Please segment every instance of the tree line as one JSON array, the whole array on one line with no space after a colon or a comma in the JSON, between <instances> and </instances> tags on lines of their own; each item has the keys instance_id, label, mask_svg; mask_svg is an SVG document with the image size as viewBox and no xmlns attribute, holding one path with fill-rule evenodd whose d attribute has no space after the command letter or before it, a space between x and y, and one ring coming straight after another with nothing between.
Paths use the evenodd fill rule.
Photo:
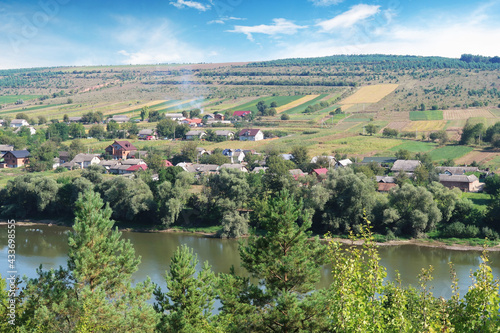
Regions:
<instances>
[{"instance_id":1,"label":"tree line","mask_svg":"<svg viewBox=\"0 0 500 333\"><path fill-rule=\"evenodd\" d=\"M8 280L14 288L20 288L14 298L6 292L6 280L0 277L0 313L3 320L0 324L2 332L101 332L108 331L133 332L376 332L497 332L500 325L499 306L499 281L493 277L486 252L467 292L461 298L456 274L450 262L452 297L448 300L435 297L431 291L432 267L422 269L418 287L403 287L397 274L395 281L383 281L388 274L382 265L366 219L359 235L364 242L362 247L344 247L335 242L321 243L318 238L310 240L311 217L304 207L304 202L285 190L270 197L261 208L259 224L263 236L251 235L247 242L239 245L241 264L253 279L235 274L234 270L215 274L208 262L203 263L197 273L198 257L185 245L178 247L171 259L165 278L168 289L164 291L149 279L132 286L130 277L138 268L140 262L131 243L122 239L119 230L113 229L112 212L96 192L86 191L80 194L75 204L75 223L68 240L69 249L67 266L45 271L41 266L34 279ZM328 287L316 289L322 266L331 263L333 283ZM214 305L216 300L221 304L216 314ZM154 295L154 304L147 302Z\"/></svg>"}]
</instances>

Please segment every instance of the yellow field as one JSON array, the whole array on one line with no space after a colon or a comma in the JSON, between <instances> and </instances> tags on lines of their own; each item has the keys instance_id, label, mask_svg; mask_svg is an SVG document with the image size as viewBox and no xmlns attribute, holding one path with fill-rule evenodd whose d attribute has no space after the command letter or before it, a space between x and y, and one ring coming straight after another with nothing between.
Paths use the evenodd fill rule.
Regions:
<instances>
[{"instance_id":1,"label":"yellow field","mask_svg":"<svg viewBox=\"0 0 500 333\"><path fill-rule=\"evenodd\" d=\"M355 105L356 104L342 104L341 108L343 112L344 112Z\"/></svg>"},{"instance_id":2,"label":"yellow field","mask_svg":"<svg viewBox=\"0 0 500 333\"><path fill-rule=\"evenodd\" d=\"M404 128L404 131L429 131L442 130L445 126L447 122L443 120L435 120L433 121L413 121L409 123L409 125Z\"/></svg>"},{"instance_id":3,"label":"yellow field","mask_svg":"<svg viewBox=\"0 0 500 333\"><path fill-rule=\"evenodd\" d=\"M288 110L293 108L310 101L319 96L321 95L308 95L289 103L276 108L277 113L280 113Z\"/></svg>"},{"instance_id":4,"label":"yellow field","mask_svg":"<svg viewBox=\"0 0 500 333\"><path fill-rule=\"evenodd\" d=\"M357 92L343 100L340 104L349 104L372 103L377 103L383 98L388 95L396 89L400 85L396 84L379 84L377 85L373 85L361 87Z\"/></svg>"},{"instance_id":5,"label":"yellow field","mask_svg":"<svg viewBox=\"0 0 500 333\"><path fill-rule=\"evenodd\" d=\"M168 100L155 100L145 103L135 104L131 106L124 108L119 109L104 113L107 115L110 115L134 110L146 106L150 106L165 102ZM175 106L183 103L188 101L184 101L177 103L170 106Z\"/></svg>"}]
</instances>

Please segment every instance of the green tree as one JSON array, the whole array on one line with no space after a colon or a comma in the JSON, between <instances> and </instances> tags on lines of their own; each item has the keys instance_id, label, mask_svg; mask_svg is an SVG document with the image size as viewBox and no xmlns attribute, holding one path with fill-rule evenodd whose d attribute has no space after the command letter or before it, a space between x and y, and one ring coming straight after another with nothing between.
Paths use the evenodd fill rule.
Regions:
<instances>
[{"instance_id":1,"label":"green tree","mask_svg":"<svg viewBox=\"0 0 500 333\"><path fill-rule=\"evenodd\" d=\"M230 322L226 330L230 332L239 332L243 329L249 332L315 332L325 330L329 308L323 297L323 291L311 292L315 289L314 285L319 279L321 266L326 261L326 247L319 242L318 237L313 241L309 240L310 234L307 230L311 227L310 216L304 211L302 202L298 202L285 191L269 201L259 225L265 232L264 236L250 236L246 245L240 244L240 254L242 265L252 276L260 281L261 289L249 283L248 279L242 279L230 274L221 276L221 287L223 291L219 295L222 305L220 318Z\"/></svg>"},{"instance_id":2,"label":"green tree","mask_svg":"<svg viewBox=\"0 0 500 333\"><path fill-rule=\"evenodd\" d=\"M283 113L280 118L282 120L287 121L285 120L290 120L290 116L287 114Z\"/></svg>"},{"instance_id":3,"label":"green tree","mask_svg":"<svg viewBox=\"0 0 500 333\"><path fill-rule=\"evenodd\" d=\"M141 109L140 113L141 121L143 121L148 117L149 113L149 106L145 106Z\"/></svg>"},{"instance_id":4,"label":"green tree","mask_svg":"<svg viewBox=\"0 0 500 333\"><path fill-rule=\"evenodd\" d=\"M63 118L63 122L68 123L69 121L69 116L66 114L64 114Z\"/></svg>"},{"instance_id":5,"label":"green tree","mask_svg":"<svg viewBox=\"0 0 500 333\"><path fill-rule=\"evenodd\" d=\"M92 125L92 127L90 128L88 133L90 137L96 138L99 139L103 138L105 134L105 130L104 130L103 126L99 125L95 124L97 125Z\"/></svg>"},{"instance_id":6,"label":"green tree","mask_svg":"<svg viewBox=\"0 0 500 333\"><path fill-rule=\"evenodd\" d=\"M85 148L81 140L77 139L75 139L71 141L68 152L71 159L78 154L84 152Z\"/></svg>"},{"instance_id":7,"label":"green tree","mask_svg":"<svg viewBox=\"0 0 500 333\"><path fill-rule=\"evenodd\" d=\"M402 149L400 149L395 153L395 157L398 159L404 160L408 160L411 159L411 154L408 150Z\"/></svg>"},{"instance_id":8,"label":"green tree","mask_svg":"<svg viewBox=\"0 0 500 333\"><path fill-rule=\"evenodd\" d=\"M74 138L80 138L85 137L85 129L82 123L72 123L69 125L68 134Z\"/></svg>"},{"instance_id":9,"label":"green tree","mask_svg":"<svg viewBox=\"0 0 500 333\"><path fill-rule=\"evenodd\" d=\"M238 238L242 236L247 235L249 230L249 220L247 214L241 214L235 210L228 210L223 216L221 224L222 228L219 234L220 238Z\"/></svg>"},{"instance_id":10,"label":"green tree","mask_svg":"<svg viewBox=\"0 0 500 333\"><path fill-rule=\"evenodd\" d=\"M120 125L114 120L109 120L107 124L106 129L109 132L116 132L120 129Z\"/></svg>"},{"instance_id":11,"label":"green tree","mask_svg":"<svg viewBox=\"0 0 500 333\"><path fill-rule=\"evenodd\" d=\"M292 149L291 153L293 157L293 162L298 166L305 166L310 161L307 148L304 146L294 146Z\"/></svg>"},{"instance_id":12,"label":"green tree","mask_svg":"<svg viewBox=\"0 0 500 333\"><path fill-rule=\"evenodd\" d=\"M197 152L196 147L197 149L197 143L193 141L191 142L187 142L182 145L181 150L181 156L184 161L189 162L195 162L197 158Z\"/></svg>"},{"instance_id":13,"label":"green tree","mask_svg":"<svg viewBox=\"0 0 500 333\"><path fill-rule=\"evenodd\" d=\"M159 111L154 110L149 112L149 122L156 122L160 121L163 117L159 112Z\"/></svg>"},{"instance_id":14,"label":"green tree","mask_svg":"<svg viewBox=\"0 0 500 333\"><path fill-rule=\"evenodd\" d=\"M170 119L161 119L157 124L156 130L159 136L162 137L169 137L173 138L175 130L176 130L177 124L176 122Z\"/></svg>"},{"instance_id":15,"label":"green tree","mask_svg":"<svg viewBox=\"0 0 500 333\"><path fill-rule=\"evenodd\" d=\"M37 172L42 171L51 170L54 163L54 159L57 155L57 146L55 142L51 141L46 141L40 146L32 152L32 155L30 159L30 169Z\"/></svg>"},{"instance_id":16,"label":"green tree","mask_svg":"<svg viewBox=\"0 0 500 333\"><path fill-rule=\"evenodd\" d=\"M163 181L159 186L158 184L157 195L158 209L162 224L168 227L176 222L180 214L187 204L191 196L189 191L191 186L194 182L194 177L192 174L185 172L180 172L175 175L174 181ZM177 167L166 168L166 170L172 169Z\"/></svg>"},{"instance_id":17,"label":"green tree","mask_svg":"<svg viewBox=\"0 0 500 333\"><path fill-rule=\"evenodd\" d=\"M365 127L367 134L371 135L375 134L378 130L378 126L377 126L373 124L370 123L365 126Z\"/></svg>"},{"instance_id":18,"label":"green tree","mask_svg":"<svg viewBox=\"0 0 500 333\"><path fill-rule=\"evenodd\" d=\"M180 333L203 332L215 331L212 327L212 314L215 297L215 292L216 278L207 262L205 262L200 272L195 276L198 263L197 256L185 245L177 248L171 260L170 269L165 278L168 290L165 294L162 292L160 287L156 286L154 293L156 301L154 307L161 317L157 329L162 332Z\"/></svg>"}]
</instances>

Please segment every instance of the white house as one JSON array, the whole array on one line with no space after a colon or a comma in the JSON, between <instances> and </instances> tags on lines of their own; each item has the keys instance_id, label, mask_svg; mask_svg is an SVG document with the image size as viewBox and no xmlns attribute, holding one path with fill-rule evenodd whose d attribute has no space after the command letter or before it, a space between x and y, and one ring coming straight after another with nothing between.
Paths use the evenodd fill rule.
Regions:
<instances>
[{"instance_id":1,"label":"white house","mask_svg":"<svg viewBox=\"0 0 500 333\"><path fill-rule=\"evenodd\" d=\"M95 165L100 163L99 154L88 154L80 153L82 154L78 154L69 162L67 162L61 165L62 166L70 170L76 168L84 169L89 167L91 165Z\"/></svg>"},{"instance_id":2,"label":"white house","mask_svg":"<svg viewBox=\"0 0 500 333\"><path fill-rule=\"evenodd\" d=\"M10 127L16 127L29 126L29 123L24 119L13 119L10 124Z\"/></svg>"},{"instance_id":3,"label":"white house","mask_svg":"<svg viewBox=\"0 0 500 333\"><path fill-rule=\"evenodd\" d=\"M186 140L190 140L201 139L206 136L206 135L205 131L193 130L192 131L188 131L185 136L186 138Z\"/></svg>"},{"instance_id":4,"label":"white house","mask_svg":"<svg viewBox=\"0 0 500 333\"><path fill-rule=\"evenodd\" d=\"M244 129L240 131L239 135L240 141L256 141L263 140L264 136L263 132L259 129Z\"/></svg>"}]
</instances>

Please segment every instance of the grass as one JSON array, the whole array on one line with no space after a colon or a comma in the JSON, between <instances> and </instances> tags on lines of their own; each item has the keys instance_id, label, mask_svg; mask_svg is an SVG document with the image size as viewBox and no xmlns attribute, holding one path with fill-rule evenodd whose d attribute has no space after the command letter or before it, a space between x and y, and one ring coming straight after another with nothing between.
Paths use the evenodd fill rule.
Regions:
<instances>
[{"instance_id":1,"label":"grass","mask_svg":"<svg viewBox=\"0 0 500 333\"><path fill-rule=\"evenodd\" d=\"M389 149L399 144L401 141L397 139L390 139L382 138L374 136L354 136L352 137L344 138L327 141L325 142L331 150L343 154L360 154L372 152L377 151L384 151Z\"/></svg>"},{"instance_id":2,"label":"grass","mask_svg":"<svg viewBox=\"0 0 500 333\"><path fill-rule=\"evenodd\" d=\"M175 226L171 229L184 232L201 233L199 232L204 233L216 234L221 228L221 226L217 226L197 227L187 227Z\"/></svg>"},{"instance_id":3,"label":"grass","mask_svg":"<svg viewBox=\"0 0 500 333\"><path fill-rule=\"evenodd\" d=\"M439 110L435 110L431 111L410 111L410 119L411 121L430 120L443 120L443 111Z\"/></svg>"},{"instance_id":4,"label":"grass","mask_svg":"<svg viewBox=\"0 0 500 333\"><path fill-rule=\"evenodd\" d=\"M414 153L421 152L428 152L434 149L437 145L437 144L429 142L415 141L407 141L405 142L392 148L388 151L395 152L396 152L401 149L406 150L407 150Z\"/></svg>"},{"instance_id":5,"label":"grass","mask_svg":"<svg viewBox=\"0 0 500 333\"><path fill-rule=\"evenodd\" d=\"M308 106L313 105L319 103L320 100L327 96L326 94L323 94L307 102L295 107L285 111L283 112L287 114L292 114L299 113L303 112Z\"/></svg>"},{"instance_id":6,"label":"grass","mask_svg":"<svg viewBox=\"0 0 500 333\"><path fill-rule=\"evenodd\" d=\"M40 95L6 95L4 96L0 96L0 104L4 104L13 103L20 99L24 100L25 101L32 100L40 97Z\"/></svg>"},{"instance_id":7,"label":"grass","mask_svg":"<svg viewBox=\"0 0 500 333\"><path fill-rule=\"evenodd\" d=\"M229 110L234 111L249 111L256 112L258 111L256 106L259 101L263 101L269 106L272 102L276 102L278 107L288 104L305 96L303 95L296 95L294 96L272 96L262 97L229 109Z\"/></svg>"},{"instance_id":8,"label":"grass","mask_svg":"<svg viewBox=\"0 0 500 333\"><path fill-rule=\"evenodd\" d=\"M472 147L456 145L451 145L449 146L441 147L433 150L429 152L429 154L433 161L447 160L450 159L454 160L455 159L463 156L471 152L473 149Z\"/></svg>"},{"instance_id":9,"label":"grass","mask_svg":"<svg viewBox=\"0 0 500 333\"><path fill-rule=\"evenodd\" d=\"M479 193L466 192L462 193L462 198L466 198L472 201L472 202L476 208L481 209L479 210L485 211L490 203L491 202L491 198L489 194L485 193Z\"/></svg>"}]
</instances>

